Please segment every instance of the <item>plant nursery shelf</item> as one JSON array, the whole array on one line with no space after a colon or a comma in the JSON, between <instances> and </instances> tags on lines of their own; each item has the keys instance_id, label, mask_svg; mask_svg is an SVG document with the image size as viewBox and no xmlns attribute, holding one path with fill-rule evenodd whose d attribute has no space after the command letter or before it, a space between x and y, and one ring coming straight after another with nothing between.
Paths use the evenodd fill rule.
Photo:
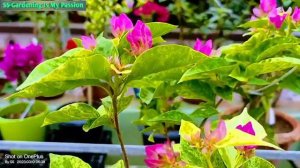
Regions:
<instances>
[{"instance_id":1,"label":"plant nursery shelf","mask_svg":"<svg viewBox=\"0 0 300 168\"><path fill-rule=\"evenodd\" d=\"M47 142L34 142L12 141L6 141L0 140L0 150L32 150L44 152L65 152L88 153L106 153L109 155L121 155L121 147L117 144L97 144L79 143L69 143ZM266 159L277 160L299 160L300 156L300 151L286 151L264 150L256 150L257 155ZM137 145L126 145L126 148L129 156L145 156L145 146Z\"/></svg>"}]
</instances>

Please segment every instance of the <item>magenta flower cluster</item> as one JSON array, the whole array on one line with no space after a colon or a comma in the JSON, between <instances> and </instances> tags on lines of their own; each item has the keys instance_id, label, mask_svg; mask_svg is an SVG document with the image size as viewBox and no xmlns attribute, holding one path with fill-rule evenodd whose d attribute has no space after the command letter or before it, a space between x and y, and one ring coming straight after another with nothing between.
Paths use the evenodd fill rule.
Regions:
<instances>
[{"instance_id":1,"label":"magenta flower cluster","mask_svg":"<svg viewBox=\"0 0 300 168\"><path fill-rule=\"evenodd\" d=\"M172 142L171 144L168 140L166 143L162 144L158 144L146 146L146 148L145 149L147 158L145 160L145 165L146 163L147 167L152 168L164 167L168 166L176 168L184 167L185 166L185 162L181 161L179 152L175 152L173 149Z\"/></svg>"},{"instance_id":2,"label":"magenta flower cluster","mask_svg":"<svg viewBox=\"0 0 300 168\"><path fill-rule=\"evenodd\" d=\"M112 31L113 35L117 38L120 38L124 33L128 33L127 34L126 38L130 45L131 49L131 53L135 56L137 56L149 49L153 46L152 35L150 28L144 23L142 21L138 20L134 27L132 21L124 14L119 15L121 16L114 16L111 20Z\"/></svg>"},{"instance_id":3,"label":"magenta flower cluster","mask_svg":"<svg viewBox=\"0 0 300 168\"><path fill-rule=\"evenodd\" d=\"M267 16L268 17L270 22L274 25L276 29L280 29L282 26L287 17L290 17L290 15L292 19L295 23L298 23L300 20L300 11L298 7L295 8L293 13L292 16L291 15L292 11L292 9L290 8L286 11L282 8L284 7L277 7L277 1L275 0L260 0L260 4L259 8L254 8L253 11L254 16L251 18L255 18L254 19Z\"/></svg>"},{"instance_id":4,"label":"magenta flower cluster","mask_svg":"<svg viewBox=\"0 0 300 168\"><path fill-rule=\"evenodd\" d=\"M37 65L41 63L44 59L42 52L43 48L42 45L38 44L34 44L32 43L25 47L23 47L19 44L15 43L17 44L11 44L7 45L7 46L4 53L4 58L0 63L0 67L4 72L6 76L7 80L13 81L20 80L23 76L21 75L26 75L23 77L26 77Z\"/></svg>"},{"instance_id":5,"label":"magenta flower cluster","mask_svg":"<svg viewBox=\"0 0 300 168\"><path fill-rule=\"evenodd\" d=\"M197 38L196 42L194 46L194 48L195 50L200 52L206 55L206 56L210 56L212 54L213 48L213 43L211 39L207 40L209 41L204 42Z\"/></svg>"}]
</instances>

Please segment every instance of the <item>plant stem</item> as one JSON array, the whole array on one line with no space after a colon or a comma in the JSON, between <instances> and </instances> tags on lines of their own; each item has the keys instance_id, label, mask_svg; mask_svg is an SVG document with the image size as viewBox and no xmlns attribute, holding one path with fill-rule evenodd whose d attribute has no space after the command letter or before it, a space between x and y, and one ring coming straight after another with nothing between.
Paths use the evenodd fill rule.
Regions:
<instances>
[{"instance_id":1,"label":"plant stem","mask_svg":"<svg viewBox=\"0 0 300 168\"><path fill-rule=\"evenodd\" d=\"M214 168L212 163L211 162L211 158L210 160L211 156L210 155L206 155L207 165L208 163L208 168Z\"/></svg>"},{"instance_id":2,"label":"plant stem","mask_svg":"<svg viewBox=\"0 0 300 168\"><path fill-rule=\"evenodd\" d=\"M120 143L121 148L124 162L125 166L125 168L129 168L129 163L128 158L125 147L122 136L122 134L120 130L118 115L117 102L117 96L113 96L112 98L112 102L114 113L114 125L117 133L118 139Z\"/></svg>"},{"instance_id":3,"label":"plant stem","mask_svg":"<svg viewBox=\"0 0 300 168\"><path fill-rule=\"evenodd\" d=\"M92 86L87 86L87 92L88 104L92 106L93 96Z\"/></svg>"},{"instance_id":4,"label":"plant stem","mask_svg":"<svg viewBox=\"0 0 300 168\"><path fill-rule=\"evenodd\" d=\"M289 70L289 71L280 77L281 78L276 79L268 85L255 91L256 92L260 92L265 90L275 85L276 85L281 81L290 75L296 70L297 70L297 67L295 67Z\"/></svg>"}]
</instances>

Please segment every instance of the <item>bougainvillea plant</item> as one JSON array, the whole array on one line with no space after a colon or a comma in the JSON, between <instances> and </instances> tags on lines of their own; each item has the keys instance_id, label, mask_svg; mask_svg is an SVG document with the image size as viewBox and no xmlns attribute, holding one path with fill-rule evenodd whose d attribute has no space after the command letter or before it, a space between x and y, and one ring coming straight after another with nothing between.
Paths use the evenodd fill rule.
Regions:
<instances>
[{"instance_id":1,"label":"bougainvillea plant","mask_svg":"<svg viewBox=\"0 0 300 168\"><path fill-rule=\"evenodd\" d=\"M221 68L226 60L214 54L211 41L204 43L200 41L196 42L195 48L174 44L161 44L165 40L161 37L177 27L166 23L153 22L146 24L139 20L134 24L123 14L112 18L111 23L113 39L108 39L101 34L97 36L84 36L80 39L73 39L76 44L76 48L69 50L61 56L44 62L35 68L24 82L17 88L18 92L10 96L10 98L18 97L29 98L40 96L54 96L74 88L88 85L101 87L110 95L102 100L102 105L97 109L85 103L75 103L65 106L57 111L52 112L47 115L43 125L80 120L87 120L83 128L86 131L103 125L112 127L116 131L124 159L116 164L129 168L129 162L122 134L120 130L119 115L130 103L133 97L126 94L129 88L154 88L154 91L147 93L157 93L158 97L163 97L165 82L175 83L175 90L180 91L180 95L186 98L200 98L207 101L189 116L179 111L159 115L156 121L163 123L169 122L184 125L186 121L196 124L195 118L206 118L217 113L215 108L220 102L216 103L216 96L230 98L228 90L231 86L227 80L221 81L229 78L226 73L234 66L226 62L227 70L222 69L219 75L207 73L204 77L212 77L210 80L193 79L188 75L193 67L203 67L202 71ZM262 137L256 129L254 121L250 121L256 134L253 136L248 123L237 123L233 129L230 125L220 122L220 129L227 129L226 134L220 134L220 131L211 131L209 125L205 126L205 143L202 147L202 139L198 145L201 156L209 157L215 149L230 146L238 146L242 149L251 149L255 146L262 145L272 146L261 141ZM167 157L174 159L174 163L181 165L187 162L180 154L183 163L177 160L178 154L171 147L172 142L168 142L165 146L146 151L156 157L161 157L153 153L158 150L165 149L174 153ZM182 136L182 141L187 143L194 143L198 136L193 134L189 139L190 132L185 132L184 126L180 132ZM235 134L244 136L246 140L235 142L222 140L236 135ZM259 137L258 142L251 141L253 137ZM191 131L201 131L195 126ZM240 147L246 145L251 146L246 148ZM242 134L243 130L250 133ZM153 163L150 158L147 163ZM58 158L53 154L51 158ZM196 150L191 145L186 145Z\"/></svg>"},{"instance_id":2,"label":"bougainvillea plant","mask_svg":"<svg viewBox=\"0 0 300 168\"><path fill-rule=\"evenodd\" d=\"M5 49L4 54L4 58L0 63L0 67L4 72L7 80L12 81L14 81L23 82L25 79L34 68L44 60L43 54L42 53L43 49L42 45L34 43L30 43L29 45L25 46L21 46L20 44L16 43L9 43Z\"/></svg>"},{"instance_id":3,"label":"bougainvillea plant","mask_svg":"<svg viewBox=\"0 0 300 168\"><path fill-rule=\"evenodd\" d=\"M146 146L146 157L145 162L147 166L151 168L164 167L172 167L176 168L187 167L194 167L223 168L223 167L234 168L242 167L247 168L269 168L274 167L271 163L259 157L255 156L255 149L259 146L266 146L281 150L278 147L263 140L266 136L266 133L263 127L244 110L244 112L238 116L235 117L230 120L220 120L217 127L213 130L209 121L205 124L204 129L201 129L192 123L184 120L181 121L180 134L181 137L180 144L173 144L167 141L165 144L158 144Z\"/></svg>"},{"instance_id":4,"label":"bougainvillea plant","mask_svg":"<svg viewBox=\"0 0 300 168\"><path fill-rule=\"evenodd\" d=\"M218 58L214 57L204 64L202 63L194 66L185 72L180 81L183 82L196 79L221 86L223 92L219 92L222 98L231 100L233 92L240 94L244 103L244 107L248 106L249 114L256 119L261 121L264 126L273 125L274 123L275 114L272 109L276 102L282 89L288 89L300 94L299 83L299 72L298 68L300 64L299 49L299 38L296 37L294 32L299 31L299 8L295 7L294 9L290 8L285 11L282 7L278 7L275 0L260 0L260 6L253 9L253 16L250 21L240 26L249 29L248 35L249 39L244 42L221 47L221 56ZM240 112L242 111L243 107L241 107ZM273 129L266 129L268 130L273 131Z\"/></svg>"},{"instance_id":5,"label":"bougainvillea plant","mask_svg":"<svg viewBox=\"0 0 300 168\"><path fill-rule=\"evenodd\" d=\"M102 125L110 126L116 130L122 150L125 167L129 167L129 164L120 129L118 116L129 104L134 96L125 96L129 87L134 87L139 88L148 86L152 87L160 82L171 80L178 80L182 74L188 67L196 62L200 62L208 57L194 50L190 47L172 44L164 45L159 45L163 40L161 36L175 29L175 26L165 23L144 23L140 21L133 25L126 15L115 16L111 21L114 39L107 39L101 33L98 37L92 36L84 36L80 39L73 39L77 47L68 51L59 57L45 61L34 69L25 81L18 88L19 91L9 98L17 97L30 98L40 96L52 96L60 94L67 90L82 86L89 85L101 87L110 95L102 100L102 105L97 109L86 104L82 103L75 103L66 106L57 111L51 113L45 118L44 125L77 120L88 120L82 128L86 131Z\"/></svg>"}]
</instances>

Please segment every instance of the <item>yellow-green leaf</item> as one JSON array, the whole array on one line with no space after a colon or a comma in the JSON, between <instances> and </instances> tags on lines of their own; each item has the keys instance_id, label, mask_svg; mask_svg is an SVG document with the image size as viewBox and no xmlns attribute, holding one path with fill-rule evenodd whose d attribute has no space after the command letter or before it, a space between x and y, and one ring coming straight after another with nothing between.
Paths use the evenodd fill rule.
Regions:
<instances>
[{"instance_id":1,"label":"yellow-green leaf","mask_svg":"<svg viewBox=\"0 0 300 168\"><path fill-rule=\"evenodd\" d=\"M225 138L218 142L217 142L215 146L218 148L222 148L230 146L245 146L250 145L261 146L265 146L274 148L279 150L283 150L282 149L270 143L264 141L260 138L256 136L246 133L237 129L233 129L228 132Z\"/></svg>"},{"instance_id":2,"label":"yellow-green leaf","mask_svg":"<svg viewBox=\"0 0 300 168\"><path fill-rule=\"evenodd\" d=\"M263 126L248 114L246 107L241 114L235 117L230 120L225 121L227 130L229 133L232 130L237 129L235 128L239 125L244 125L248 123L249 122L251 122L255 131L255 136L261 139L265 138L267 135L267 133L265 131Z\"/></svg>"},{"instance_id":3,"label":"yellow-green leaf","mask_svg":"<svg viewBox=\"0 0 300 168\"><path fill-rule=\"evenodd\" d=\"M202 131L199 128L192 123L184 120L181 120L181 124L179 132L180 136L182 137L186 135L193 135L197 133L199 133Z\"/></svg>"}]
</instances>

